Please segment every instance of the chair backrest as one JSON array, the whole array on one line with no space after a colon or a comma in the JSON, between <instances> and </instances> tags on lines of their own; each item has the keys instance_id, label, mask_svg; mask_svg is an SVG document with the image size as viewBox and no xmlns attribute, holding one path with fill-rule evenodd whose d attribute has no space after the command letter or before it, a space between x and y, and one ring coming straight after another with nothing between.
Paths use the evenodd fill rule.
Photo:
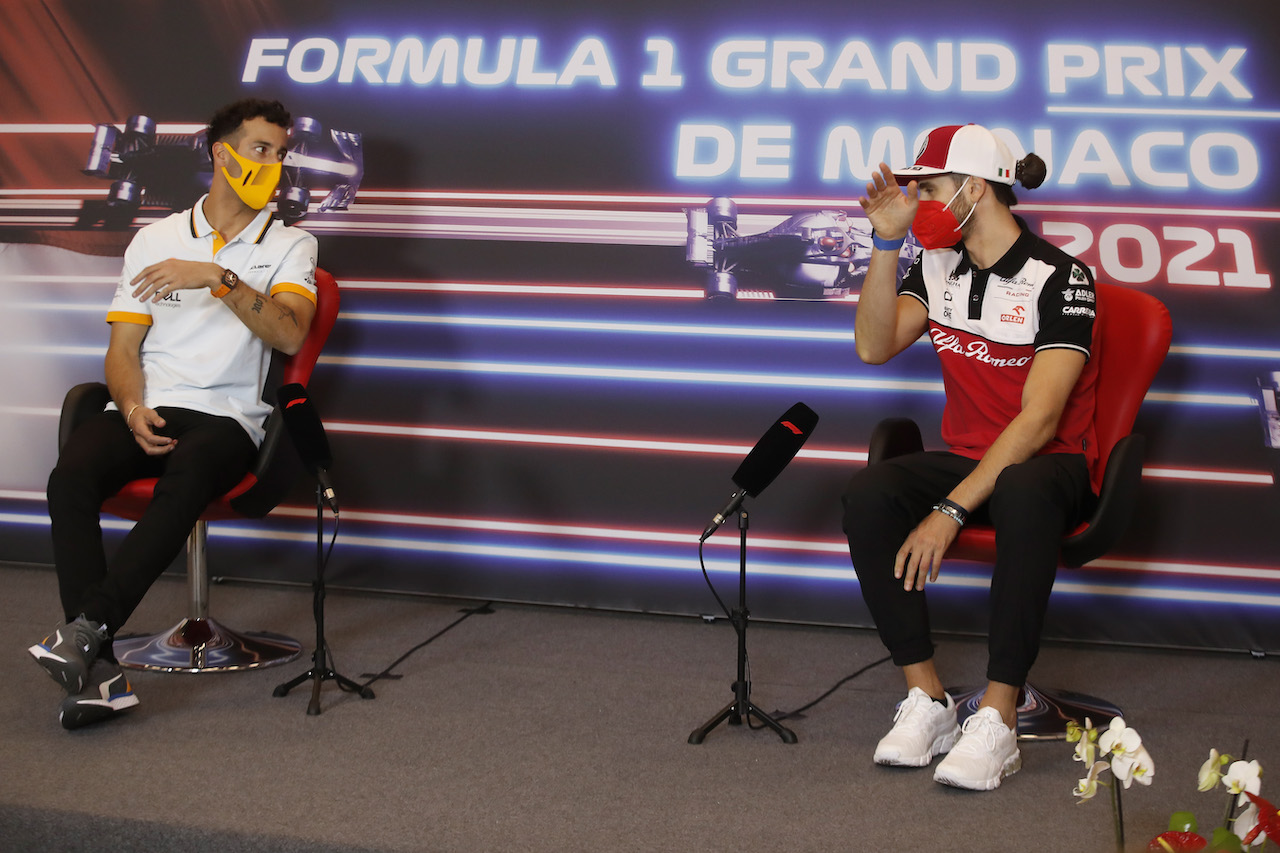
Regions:
<instances>
[{"instance_id":1,"label":"chair backrest","mask_svg":"<svg viewBox=\"0 0 1280 853\"><path fill-rule=\"evenodd\" d=\"M1094 328L1092 357L1099 360L1095 392L1095 428L1099 453L1094 482L1100 482L1109 457L1117 442L1131 432L1139 409L1153 379L1169 349L1172 330L1170 315L1162 303L1147 293L1117 285L1097 283L1098 317Z\"/></svg>"},{"instance_id":2,"label":"chair backrest","mask_svg":"<svg viewBox=\"0 0 1280 853\"><path fill-rule=\"evenodd\" d=\"M240 516L262 517L286 497L303 472L303 468L280 417L273 411L266 422L266 433L253 468L240 485L207 509L203 516L207 520ZM340 307L340 289L334 277L325 270L316 268L317 297L315 313L307 337L299 351L285 361L281 374L282 384L296 383L307 385L323 348L335 323Z\"/></svg>"},{"instance_id":3,"label":"chair backrest","mask_svg":"<svg viewBox=\"0 0 1280 853\"><path fill-rule=\"evenodd\" d=\"M268 418L265 436L252 469L236 487L210 505L200 517L205 520L263 516L285 498L304 470L282 424L274 414ZM340 290L334 277L325 270L316 269L317 309L306 339L299 352L285 359L281 374L282 382L307 384L334 324L340 307ZM120 517L138 519L148 506L156 481L154 477L132 481L104 503L104 510ZM84 396L85 389L105 396L106 387L96 382L72 390L79 397ZM64 401L63 418L69 421L68 411L84 411L85 405L72 406ZM99 412L109 397L104 396L97 406Z\"/></svg>"},{"instance_id":4,"label":"chair backrest","mask_svg":"<svg viewBox=\"0 0 1280 853\"><path fill-rule=\"evenodd\" d=\"M315 276L317 289L316 312L306 339L299 351L285 361L282 377L284 384L295 383L304 385L308 383L319 356L335 323L340 308L340 291L334 277L325 270L317 268Z\"/></svg>"}]
</instances>

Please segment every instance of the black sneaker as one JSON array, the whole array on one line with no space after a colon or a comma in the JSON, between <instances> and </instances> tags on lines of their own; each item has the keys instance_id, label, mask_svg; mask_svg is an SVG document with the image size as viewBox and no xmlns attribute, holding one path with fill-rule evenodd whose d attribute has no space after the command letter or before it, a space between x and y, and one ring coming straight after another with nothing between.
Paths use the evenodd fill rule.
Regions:
<instances>
[{"instance_id":1,"label":"black sneaker","mask_svg":"<svg viewBox=\"0 0 1280 853\"><path fill-rule=\"evenodd\" d=\"M59 718L63 727L69 730L109 719L130 708L137 706L139 702L123 672L117 665L104 660L95 660L88 677L88 685L81 691L62 700L59 710Z\"/></svg>"},{"instance_id":2,"label":"black sneaker","mask_svg":"<svg viewBox=\"0 0 1280 853\"><path fill-rule=\"evenodd\" d=\"M54 680L64 687L68 695L78 694L85 688L91 663L96 659L101 643L107 637L106 626L101 624L94 625L83 614L71 622L61 626L41 642L29 648L29 652Z\"/></svg>"}]
</instances>

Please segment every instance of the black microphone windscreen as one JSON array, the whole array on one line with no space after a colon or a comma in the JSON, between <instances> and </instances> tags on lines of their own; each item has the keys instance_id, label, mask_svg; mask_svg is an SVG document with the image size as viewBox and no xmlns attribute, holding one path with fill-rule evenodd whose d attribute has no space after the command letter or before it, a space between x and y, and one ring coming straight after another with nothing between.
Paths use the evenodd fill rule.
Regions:
<instances>
[{"instance_id":1,"label":"black microphone windscreen","mask_svg":"<svg viewBox=\"0 0 1280 853\"><path fill-rule=\"evenodd\" d=\"M775 479L796 454L812 432L818 421L818 415L803 403L796 403L781 416L764 434L744 459L733 476L733 482L754 498Z\"/></svg>"},{"instance_id":2,"label":"black microphone windscreen","mask_svg":"<svg viewBox=\"0 0 1280 853\"><path fill-rule=\"evenodd\" d=\"M306 467L314 473L318 469L328 469L332 464L332 458L323 425L304 387L297 383L282 385L277 394L278 410L283 418L286 429L291 438L301 460Z\"/></svg>"}]
</instances>

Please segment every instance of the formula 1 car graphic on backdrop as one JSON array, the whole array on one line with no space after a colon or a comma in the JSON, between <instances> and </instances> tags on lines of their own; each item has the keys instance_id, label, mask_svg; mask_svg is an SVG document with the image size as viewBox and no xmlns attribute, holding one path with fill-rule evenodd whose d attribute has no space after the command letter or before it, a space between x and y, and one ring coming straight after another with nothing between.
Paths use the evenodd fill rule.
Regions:
<instances>
[{"instance_id":1,"label":"formula 1 car graphic on backdrop","mask_svg":"<svg viewBox=\"0 0 1280 853\"><path fill-rule=\"evenodd\" d=\"M1257 379L1260 391L1259 399L1260 413L1262 418L1265 446L1273 450L1280 450L1280 370L1262 375Z\"/></svg>"},{"instance_id":2,"label":"formula 1 car graphic on backdrop","mask_svg":"<svg viewBox=\"0 0 1280 853\"><path fill-rule=\"evenodd\" d=\"M131 116L122 130L111 124L97 124L84 174L113 181L106 198L106 211L98 211L97 221L105 220L109 226L127 227L143 204L173 210L186 209L209 189L213 175L205 130L189 134L158 133L155 120L145 115ZM311 212L312 193L318 190L328 192L314 211L345 210L356 195L363 176L363 151L361 133L333 130L326 133L318 120L300 116L292 124L290 150L285 157L276 209L287 224L293 224ZM86 213L90 213L90 203L85 202Z\"/></svg>"},{"instance_id":3,"label":"formula 1 car graphic on backdrop","mask_svg":"<svg viewBox=\"0 0 1280 853\"><path fill-rule=\"evenodd\" d=\"M1259 394L1258 399L1264 437L1264 443L1275 483L1280 485L1280 371L1272 371L1258 377Z\"/></svg>"},{"instance_id":4,"label":"formula 1 car graphic on backdrop","mask_svg":"<svg viewBox=\"0 0 1280 853\"><path fill-rule=\"evenodd\" d=\"M736 298L739 288L772 291L776 298L818 300L843 298L863 278L872 247L871 227L856 228L843 210L824 210L796 213L762 234L739 235L737 205L731 198L714 197L702 208L686 208L687 227L686 261L707 271L706 294L708 298ZM918 249L913 240L899 258L899 273L906 273Z\"/></svg>"}]
</instances>

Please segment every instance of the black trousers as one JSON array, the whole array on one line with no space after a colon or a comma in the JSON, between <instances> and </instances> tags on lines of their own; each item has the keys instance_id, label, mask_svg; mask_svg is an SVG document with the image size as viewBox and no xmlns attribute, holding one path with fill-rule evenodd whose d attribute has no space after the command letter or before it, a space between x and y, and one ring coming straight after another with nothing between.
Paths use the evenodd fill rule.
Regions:
<instances>
[{"instance_id":1,"label":"black trousers","mask_svg":"<svg viewBox=\"0 0 1280 853\"><path fill-rule=\"evenodd\" d=\"M970 508L970 520L994 525L997 553L990 587L987 679L1021 687L1037 656L1049 595L1056 575L1061 537L1090 513L1095 501L1083 455L1045 454L1006 468L998 477L992 496L983 506ZM933 652L926 592L903 589L903 582L892 575L896 554L910 532L978 463L946 451L925 451L894 458L863 468L853 476L844 495L844 527L861 590L882 640L899 667L930 660Z\"/></svg>"},{"instance_id":2,"label":"black trousers","mask_svg":"<svg viewBox=\"0 0 1280 853\"><path fill-rule=\"evenodd\" d=\"M105 411L86 420L70 436L49 479L47 494L55 562L64 614L69 621L82 613L106 624L111 635L122 627L156 579L181 551L187 538L205 507L240 481L256 457L256 446L235 420L179 408L162 407L156 410L167 422L161 433L178 440L173 452L155 458L142 452L119 411ZM99 515L102 503L130 480L143 477L159 477L151 503L108 562L105 555Z\"/></svg>"}]
</instances>

